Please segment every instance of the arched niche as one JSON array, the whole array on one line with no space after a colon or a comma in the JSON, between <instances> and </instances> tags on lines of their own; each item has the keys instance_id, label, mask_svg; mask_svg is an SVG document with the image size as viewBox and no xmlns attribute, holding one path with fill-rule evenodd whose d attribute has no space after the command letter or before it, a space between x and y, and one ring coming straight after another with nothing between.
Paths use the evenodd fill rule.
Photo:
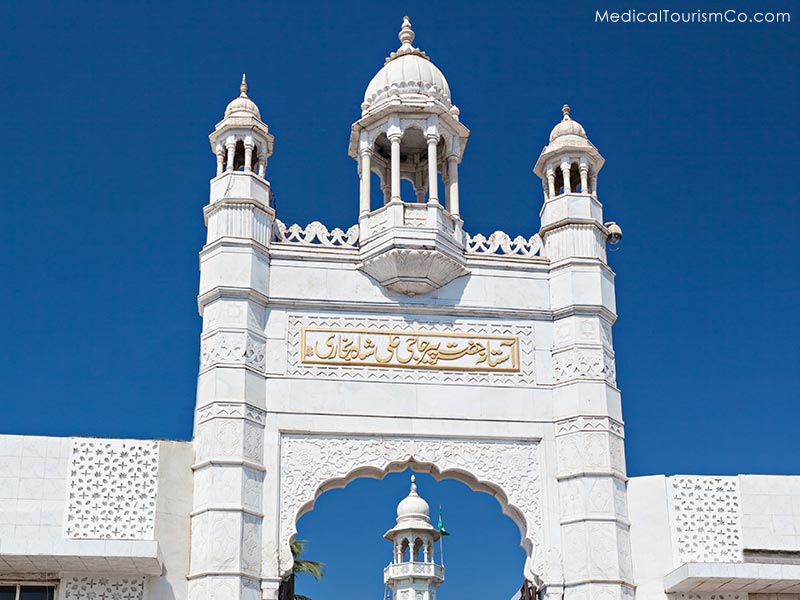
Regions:
<instances>
[{"instance_id":1,"label":"arched niche","mask_svg":"<svg viewBox=\"0 0 800 600\"><path fill-rule=\"evenodd\" d=\"M359 477L382 479L386 474L407 469L431 474L437 480L456 479L475 491L491 494L500 504L503 514L511 518L520 530L521 546L526 554L524 577L534 582L542 572L542 500L539 446L537 441L474 440L468 439L358 436L346 437L285 434L281 438L280 513L279 561L281 574L288 574L293 566L290 545L297 531L297 520L313 508L315 502L325 491L341 488Z\"/></svg>"}]
</instances>

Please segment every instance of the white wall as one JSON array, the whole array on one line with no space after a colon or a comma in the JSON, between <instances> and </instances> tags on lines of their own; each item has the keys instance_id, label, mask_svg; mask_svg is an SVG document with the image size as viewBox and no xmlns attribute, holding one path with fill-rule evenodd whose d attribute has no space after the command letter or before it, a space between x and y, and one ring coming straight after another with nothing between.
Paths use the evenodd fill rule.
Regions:
<instances>
[{"instance_id":1,"label":"white wall","mask_svg":"<svg viewBox=\"0 0 800 600\"><path fill-rule=\"evenodd\" d=\"M769 550L800 551L800 476L791 476L743 475L739 477L742 497L742 510L743 542L746 550Z\"/></svg>"},{"instance_id":2,"label":"white wall","mask_svg":"<svg viewBox=\"0 0 800 600\"><path fill-rule=\"evenodd\" d=\"M627 485L628 495L628 506L631 523L630 530L634 577L637 586L636 595L637 600L666 600L662 577L673 569L673 553L671 544L670 521L667 500L666 476L657 476L630 478Z\"/></svg>"},{"instance_id":3,"label":"white wall","mask_svg":"<svg viewBox=\"0 0 800 600\"><path fill-rule=\"evenodd\" d=\"M0 554L25 544L25 540L60 540L63 536L63 518L66 495L66 484L70 438L53 438L33 436L1 435L0 440Z\"/></svg>"}]
</instances>

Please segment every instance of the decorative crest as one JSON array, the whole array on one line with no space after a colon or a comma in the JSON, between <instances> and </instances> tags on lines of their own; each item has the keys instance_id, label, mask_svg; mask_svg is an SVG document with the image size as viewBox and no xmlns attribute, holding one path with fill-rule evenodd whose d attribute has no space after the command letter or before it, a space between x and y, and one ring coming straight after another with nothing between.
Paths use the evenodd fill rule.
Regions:
<instances>
[{"instance_id":1,"label":"decorative crest","mask_svg":"<svg viewBox=\"0 0 800 600\"><path fill-rule=\"evenodd\" d=\"M415 38L415 34L411 26L410 20L408 16L404 16L401 30L398 34L398 38L401 42L401 46L396 52L392 52L386 59L387 63L394 59L404 55L413 54L430 61L428 56L422 51L412 45Z\"/></svg>"},{"instance_id":2,"label":"decorative crest","mask_svg":"<svg viewBox=\"0 0 800 600\"><path fill-rule=\"evenodd\" d=\"M564 104L562 108L563 118L562 120L571 120L570 113L570 107L568 104Z\"/></svg>"},{"instance_id":3,"label":"decorative crest","mask_svg":"<svg viewBox=\"0 0 800 600\"><path fill-rule=\"evenodd\" d=\"M246 76L243 72L242 79L240 86L240 97L246 98L248 97L247 93L248 89L248 86L246 80Z\"/></svg>"}]
</instances>

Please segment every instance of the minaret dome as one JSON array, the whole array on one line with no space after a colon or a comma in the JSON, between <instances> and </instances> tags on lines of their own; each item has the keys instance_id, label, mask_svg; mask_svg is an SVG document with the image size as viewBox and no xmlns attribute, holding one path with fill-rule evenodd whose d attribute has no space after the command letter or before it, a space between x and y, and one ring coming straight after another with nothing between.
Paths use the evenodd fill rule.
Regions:
<instances>
[{"instance_id":1,"label":"minaret dome","mask_svg":"<svg viewBox=\"0 0 800 600\"><path fill-rule=\"evenodd\" d=\"M243 74L240 86L240 95L229 103L225 111L225 117L254 116L260 120L260 112L257 105L247 96L248 87L245 74Z\"/></svg>"}]
</instances>

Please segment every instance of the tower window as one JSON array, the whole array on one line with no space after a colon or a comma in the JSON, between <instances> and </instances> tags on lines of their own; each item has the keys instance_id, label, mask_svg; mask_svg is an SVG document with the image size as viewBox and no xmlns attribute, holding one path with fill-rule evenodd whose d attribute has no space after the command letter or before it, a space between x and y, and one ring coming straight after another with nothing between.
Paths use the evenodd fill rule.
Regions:
<instances>
[{"instance_id":1,"label":"tower window","mask_svg":"<svg viewBox=\"0 0 800 600\"><path fill-rule=\"evenodd\" d=\"M557 196L564 193L564 186L563 173L560 167L556 167L554 170L555 179L554 188Z\"/></svg>"},{"instance_id":2,"label":"tower window","mask_svg":"<svg viewBox=\"0 0 800 600\"><path fill-rule=\"evenodd\" d=\"M579 192L581 193L585 190L582 190L580 172L578 163L572 163L570 167L570 188L572 192Z\"/></svg>"},{"instance_id":3,"label":"tower window","mask_svg":"<svg viewBox=\"0 0 800 600\"><path fill-rule=\"evenodd\" d=\"M244 142L240 140L236 142L234 154L234 166L233 164L234 171L244 171L245 161L245 151Z\"/></svg>"}]
</instances>

